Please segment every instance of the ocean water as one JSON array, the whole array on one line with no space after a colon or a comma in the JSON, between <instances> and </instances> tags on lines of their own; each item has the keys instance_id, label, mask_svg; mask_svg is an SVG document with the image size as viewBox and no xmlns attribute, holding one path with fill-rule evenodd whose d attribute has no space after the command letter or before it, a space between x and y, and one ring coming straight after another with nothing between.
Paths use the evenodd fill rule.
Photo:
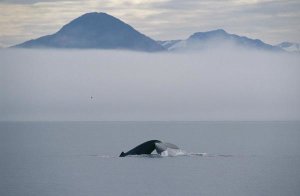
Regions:
<instances>
[{"instance_id":1,"label":"ocean water","mask_svg":"<svg viewBox=\"0 0 300 196\"><path fill-rule=\"evenodd\" d=\"M7 196L63 196L124 195L173 195L230 196L234 195L253 196L275 196L279 195L300 196L300 122L0 122L0 195ZM157 139L175 144L189 153L184 156L168 157L154 156L135 156L122 158L118 157L121 151L126 151L149 139Z\"/></svg>"}]
</instances>

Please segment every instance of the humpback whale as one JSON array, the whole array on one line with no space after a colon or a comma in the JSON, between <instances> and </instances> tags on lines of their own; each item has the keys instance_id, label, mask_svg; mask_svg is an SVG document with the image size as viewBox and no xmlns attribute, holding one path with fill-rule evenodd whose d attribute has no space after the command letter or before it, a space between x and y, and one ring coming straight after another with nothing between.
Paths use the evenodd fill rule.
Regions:
<instances>
[{"instance_id":1,"label":"humpback whale","mask_svg":"<svg viewBox=\"0 0 300 196\"><path fill-rule=\"evenodd\" d=\"M165 143L161 141L157 140L149 140L151 141L147 141L139 145L125 153L123 152L121 153L119 157L124 157L130 155L134 155L151 154L155 149L157 153L163 156L174 156L178 154L178 153L182 151L174 144L169 143Z\"/></svg>"}]
</instances>

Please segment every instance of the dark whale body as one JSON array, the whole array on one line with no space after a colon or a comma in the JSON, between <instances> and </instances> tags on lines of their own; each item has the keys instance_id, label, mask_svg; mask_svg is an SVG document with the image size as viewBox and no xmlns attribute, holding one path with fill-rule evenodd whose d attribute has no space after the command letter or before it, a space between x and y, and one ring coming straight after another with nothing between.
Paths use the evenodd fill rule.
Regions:
<instances>
[{"instance_id":1,"label":"dark whale body","mask_svg":"<svg viewBox=\"0 0 300 196\"><path fill-rule=\"evenodd\" d=\"M127 152L126 153L122 152L119 157L124 157L130 155L134 155L151 154L156 148L155 143L162 143L161 141L157 140L152 140L145 142L139 145Z\"/></svg>"}]
</instances>

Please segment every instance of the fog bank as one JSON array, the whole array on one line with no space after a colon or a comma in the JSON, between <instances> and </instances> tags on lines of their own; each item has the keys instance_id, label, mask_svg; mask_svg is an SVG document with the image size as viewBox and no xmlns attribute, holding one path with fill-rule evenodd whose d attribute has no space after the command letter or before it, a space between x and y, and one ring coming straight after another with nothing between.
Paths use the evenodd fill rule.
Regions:
<instances>
[{"instance_id":1,"label":"fog bank","mask_svg":"<svg viewBox=\"0 0 300 196\"><path fill-rule=\"evenodd\" d=\"M66 120L92 121L97 120L128 120L132 121L147 120L178 120L182 121L189 120L300 120L300 57L296 55L248 51L232 50L214 50L180 54L160 53L153 54L122 51L78 50L0 50L0 121L7 121Z\"/></svg>"}]
</instances>

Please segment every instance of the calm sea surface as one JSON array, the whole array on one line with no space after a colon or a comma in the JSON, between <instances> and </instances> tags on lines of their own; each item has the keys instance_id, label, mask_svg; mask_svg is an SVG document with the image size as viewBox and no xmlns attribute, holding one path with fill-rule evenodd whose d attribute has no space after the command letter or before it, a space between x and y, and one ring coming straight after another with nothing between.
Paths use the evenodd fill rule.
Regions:
<instances>
[{"instance_id":1,"label":"calm sea surface","mask_svg":"<svg viewBox=\"0 0 300 196\"><path fill-rule=\"evenodd\" d=\"M221 196L300 196L300 122L0 122L0 196L92 196L129 195L182 195ZM167 157L151 156L137 156L122 158L117 157L121 151L126 151L151 138L173 143L189 153L187 156ZM200 157L201 153L206 153Z\"/></svg>"}]
</instances>

